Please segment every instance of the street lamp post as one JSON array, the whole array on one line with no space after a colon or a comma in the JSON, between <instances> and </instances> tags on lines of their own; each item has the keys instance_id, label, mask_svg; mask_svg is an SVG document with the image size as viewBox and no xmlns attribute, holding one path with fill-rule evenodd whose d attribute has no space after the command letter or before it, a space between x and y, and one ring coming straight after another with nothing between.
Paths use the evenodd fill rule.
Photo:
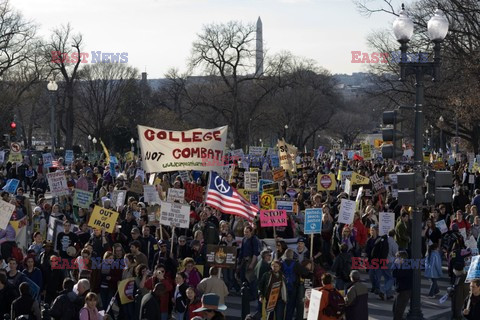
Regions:
<instances>
[{"instance_id":1,"label":"street lamp post","mask_svg":"<svg viewBox=\"0 0 480 320\"><path fill-rule=\"evenodd\" d=\"M50 128L51 138L51 146L52 154L55 154L55 94L58 89L58 86L54 80L51 80L47 85L47 90L49 91L50 99L51 120Z\"/></svg>"},{"instance_id":2,"label":"street lamp post","mask_svg":"<svg viewBox=\"0 0 480 320\"><path fill-rule=\"evenodd\" d=\"M415 131L414 168L416 172L423 172L423 159L422 149L423 145L424 119L423 109L424 97L424 75L427 74L432 76L434 80L438 79L440 72L441 59L440 54L441 44L447 34L449 24L442 11L437 9L434 16L428 21L428 32L429 38L434 42L434 57L433 62L423 62L421 53L418 62L407 62L407 55L408 43L413 35L414 25L410 18L407 16L402 3L402 10L393 24L393 31L397 40L401 45L400 49L401 51L400 72L402 82L409 75L415 75L416 98L415 99ZM407 318L411 320L420 320L424 318L421 309L421 269L416 267L413 271L413 280L411 293L410 310ZM413 214L412 225L412 232L411 259L422 259L421 247L422 239L421 241L422 222L421 211L418 205L415 205ZM420 196L417 191L416 198Z\"/></svg>"},{"instance_id":3,"label":"street lamp post","mask_svg":"<svg viewBox=\"0 0 480 320\"><path fill-rule=\"evenodd\" d=\"M131 152L134 152L134 145L135 141L132 137L130 140L131 146Z\"/></svg>"},{"instance_id":4,"label":"street lamp post","mask_svg":"<svg viewBox=\"0 0 480 320\"><path fill-rule=\"evenodd\" d=\"M97 140L94 136L92 140L92 141L94 148L94 153L96 157L96 146Z\"/></svg>"},{"instance_id":5,"label":"street lamp post","mask_svg":"<svg viewBox=\"0 0 480 320\"><path fill-rule=\"evenodd\" d=\"M286 134L287 128L288 130L288 126L289 125L285 124L284 129L284 135L283 135L286 142L287 139Z\"/></svg>"},{"instance_id":6,"label":"street lamp post","mask_svg":"<svg viewBox=\"0 0 480 320\"><path fill-rule=\"evenodd\" d=\"M86 152L90 153L91 143L92 138L91 135L88 135L87 140L88 138L88 149L87 147L88 151Z\"/></svg>"}]
</instances>

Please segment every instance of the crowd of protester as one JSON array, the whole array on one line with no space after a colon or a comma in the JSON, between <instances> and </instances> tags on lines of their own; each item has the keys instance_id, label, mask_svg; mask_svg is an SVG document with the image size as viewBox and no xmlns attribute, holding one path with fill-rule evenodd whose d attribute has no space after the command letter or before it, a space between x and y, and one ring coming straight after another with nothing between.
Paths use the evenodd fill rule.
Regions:
<instances>
[{"instance_id":1,"label":"crowd of protester","mask_svg":"<svg viewBox=\"0 0 480 320\"><path fill-rule=\"evenodd\" d=\"M33 166L28 164L7 164L6 176L11 179L20 179L20 185L15 194L1 193L2 200L16 206L8 227L0 230L0 315L9 314L13 320L25 314L39 320L41 309L47 309L52 319L149 319L225 319L225 296L242 294L258 304L250 310L250 318L265 319L265 309L271 298L274 283L280 283L280 293L268 318L278 320L303 319L305 306L311 289L320 287L323 292L318 319L368 319L368 297L369 291L382 300L391 300L394 319L403 319L411 295L412 269L397 267L410 257L412 209L398 204L390 175L411 170L410 166L384 161L347 160L342 154L329 153L315 157L308 155L298 156L296 175L289 172L280 183L280 198L296 202L297 212L289 212L287 227L262 228L257 217L252 224L238 216L224 213L201 202L190 201L190 224L188 230L160 225L155 217L156 207L144 201L144 197L129 190L133 180L142 180L143 176L137 174L142 163L120 161L113 170L103 161L76 160L67 167L60 158L58 170L64 170L68 186L73 190L80 180L94 196L89 209L74 207L72 195L48 198L48 184L45 176L49 169L44 167L41 161ZM480 219L477 209L480 205L480 175L476 172L473 184L469 183L468 161L464 159L451 165L445 162L446 169L452 171L454 178L452 202L424 208L422 214L422 251L425 258L424 276L432 282L427 297L440 298L438 282L443 276L442 265L446 264L451 282L450 294L454 319L480 319L480 279L465 284L467 262L480 248ZM384 181L385 190L376 192L371 183L363 186L368 190L360 199L359 209L350 225L337 222L341 200L352 196L345 193L339 178L337 190L325 192L317 190L317 175L332 173L340 178L339 170L355 172L366 177L376 175ZM219 268L206 262L207 244L237 247L237 262L235 268ZM95 205L120 212L113 232L91 228L88 223ZM309 208L323 208L321 233L312 236L303 234L304 211ZM156 175L158 195L164 201L169 188L182 189L185 183L178 172ZM388 259L387 268L371 268L365 271L352 270L352 258L362 257L371 262L375 259ZM134 301L121 303L118 290L118 282L134 277ZM395 212L395 227L383 236L379 231L379 212ZM29 239L26 249L16 245L16 230L12 223L24 219ZM189 181L206 188L208 181L208 172L189 172ZM127 190L126 203L118 208L112 201L115 190ZM229 178L232 186L241 189L244 183L241 173ZM62 224L62 232L54 232L49 225L53 217ZM438 230L437 221L445 221L448 230ZM361 272L368 272L369 284L361 281ZM467 239L478 242L476 249L467 245ZM267 239L273 239L274 247L267 246ZM147 173L144 182L152 180Z\"/></svg>"}]
</instances>

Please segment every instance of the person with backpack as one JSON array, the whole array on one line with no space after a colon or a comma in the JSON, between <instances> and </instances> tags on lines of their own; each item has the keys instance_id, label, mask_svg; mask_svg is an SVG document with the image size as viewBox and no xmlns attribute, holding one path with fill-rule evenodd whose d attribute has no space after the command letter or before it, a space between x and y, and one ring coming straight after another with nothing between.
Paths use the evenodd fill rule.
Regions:
<instances>
[{"instance_id":1,"label":"person with backpack","mask_svg":"<svg viewBox=\"0 0 480 320\"><path fill-rule=\"evenodd\" d=\"M50 309L50 316L56 320L78 320L79 314L80 309L77 308L77 304L75 303L77 300L77 294L74 293L73 290L75 283L72 279L66 278L63 282L63 288L64 290L60 292L59 296L55 299Z\"/></svg>"},{"instance_id":2,"label":"person with backpack","mask_svg":"<svg viewBox=\"0 0 480 320\"><path fill-rule=\"evenodd\" d=\"M299 268L299 264L294 259L294 251L291 249L287 249L284 255L285 259L282 263L282 268L283 274L286 280L287 295L289 299L288 298L286 309L286 319L293 319L294 312L296 304L296 300L298 282L298 278L296 272Z\"/></svg>"},{"instance_id":3,"label":"person with backpack","mask_svg":"<svg viewBox=\"0 0 480 320\"><path fill-rule=\"evenodd\" d=\"M272 304L275 303L272 311L267 313L267 320L283 320L289 318L285 318L285 307L288 301L287 296L286 280L281 270L282 263L278 260L274 260L271 264L271 271L267 272L263 276L260 280L258 288L259 288L259 298L264 308L266 308L268 304ZM271 296L274 291L279 291L279 294L275 296L277 296L276 301L270 301Z\"/></svg>"},{"instance_id":4,"label":"person with backpack","mask_svg":"<svg viewBox=\"0 0 480 320\"><path fill-rule=\"evenodd\" d=\"M322 277L322 287L319 289L322 293L319 311L318 320L332 320L341 319L345 312L345 301L341 294L332 286L333 278L331 274L325 273Z\"/></svg>"},{"instance_id":5,"label":"person with backpack","mask_svg":"<svg viewBox=\"0 0 480 320\"><path fill-rule=\"evenodd\" d=\"M402 268L403 261L409 257L406 251L399 251L396 256L397 256L395 263L397 265L393 272L393 276L395 279L396 290L397 294L394 301L393 306L393 312L394 316L393 320L403 320L403 316L406 308L411 297L412 286L413 276L413 270L410 268Z\"/></svg>"},{"instance_id":6,"label":"person with backpack","mask_svg":"<svg viewBox=\"0 0 480 320\"><path fill-rule=\"evenodd\" d=\"M372 256L378 259L378 267L376 270L378 284L380 289L379 296L380 300L385 300L385 297L388 300L393 299L393 294L392 289L394 282L392 274L392 264L398 251L398 246L394 239L395 233L393 229L389 231L388 235L384 235L378 238L376 242L372 251ZM381 289L381 282L382 276L384 279L384 283L383 292Z\"/></svg>"}]
</instances>

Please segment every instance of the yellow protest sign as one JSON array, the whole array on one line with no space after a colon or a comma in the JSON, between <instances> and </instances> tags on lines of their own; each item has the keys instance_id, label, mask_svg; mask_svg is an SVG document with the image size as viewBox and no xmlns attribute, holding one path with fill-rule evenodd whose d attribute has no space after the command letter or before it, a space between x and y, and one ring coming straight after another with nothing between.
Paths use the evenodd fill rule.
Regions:
<instances>
[{"instance_id":1,"label":"yellow protest sign","mask_svg":"<svg viewBox=\"0 0 480 320\"><path fill-rule=\"evenodd\" d=\"M8 161L13 163L14 162L21 163L23 161L23 157L21 153L10 152L9 156Z\"/></svg>"},{"instance_id":2,"label":"yellow protest sign","mask_svg":"<svg viewBox=\"0 0 480 320\"><path fill-rule=\"evenodd\" d=\"M244 189L237 189L238 192L245 200L250 201L250 193Z\"/></svg>"},{"instance_id":3,"label":"yellow protest sign","mask_svg":"<svg viewBox=\"0 0 480 320\"><path fill-rule=\"evenodd\" d=\"M122 304L124 304L129 303L134 301L134 294L135 278L128 278L118 282L118 290L121 303Z\"/></svg>"},{"instance_id":4,"label":"yellow protest sign","mask_svg":"<svg viewBox=\"0 0 480 320\"><path fill-rule=\"evenodd\" d=\"M337 176L337 180L340 181L341 179L342 174L343 170L339 170Z\"/></svg>"},{"instance_id":5,"label":"yellow protest sign","mask_svg":"<svg viewBox=\"0 0 480 320\"><path fill-rule=\"evenodd\" d=\"M130 151L125 154L125 158L127 162L131 162L134 161L134 153L131 151Z\"/></svg>"},{"instance_id":6,"label":"yellow protest sign","mask_svg":"<svg viewBox=\"0 0 480 320\"><path fill-rule=\"evenodd\" d=\"M252 172L258 172L259 170L259 168L249 168L249 171Z\"/></svg>"},{"instance_id":7,"label":"yellow protest sign","mask_svg":"<svg viewBox=\"0 0 480 320\"><path fill-rule=\"evenodd\" d=\"M379 149L382 145L384 141L380 139L375 139L374 142L374 148Z\"/></svg>"},{"instance_id":8,"label":"yellow protest sign","mask_svg":"<svg viewBox=\"0 0 480 320\"><path fill-rule=\"evenodd\" d=\"M100 229L105 228L106 232L113 233L115 228L115 224L118 218L119 213L115 211L106 209L99 206L95 206L89 221L88 226L89 226L95 229Z\"/></svg>"},{"instance_id":9,"label":"yellow protest sign","mask_svg":"<svg viewBox=\"0 0 480 320\"><path fill-rule=\"evenodd\" d=\"M361 175L355 172L352 173L351 184L359 185L363 185L371 183L370 182L369 178Z\"/></svg>"},{"instance_id":10,"label":"yellow protest sign","mask_svg":"<svg viewBox=\"0 0 480 320\"><path fill-rule=\"evenodd\" d=\"M370 160L372 158L370 145L368 144L362 144L362 151L364 160Z\"/></svg>"},{"instance_id":11,"label":"yellow protest sign","mask_svg":"<svg viewBox=\"0 0 480 320\"><path fill-rule=\"evenodd\" d=\"M320 191L335 190L336 188L336 182L335 175L333 174L318 174L317 179L317 190Z\"/></svg>"},{"instance_id":12,"label":"yellow protest sign","mask_svg":"<svg viewBox=\"0 0 480 320\"><path fill-rule=\"evenodd\" d=\"M263 193L260 200L260 204L262 209L274 209L275 207L275 200L273 195Z\"/></svg>"},{"instance_id":13,"label":"yellow protest sign","mask_svg":"<svg viewBox=\"0 0 480 320\"><path fill-rule=\"evenodd\" d=\"M472 172L480 172L480 166L479 164L475 162L473 165L472 170Z\"/></svg>"}]
</instances>

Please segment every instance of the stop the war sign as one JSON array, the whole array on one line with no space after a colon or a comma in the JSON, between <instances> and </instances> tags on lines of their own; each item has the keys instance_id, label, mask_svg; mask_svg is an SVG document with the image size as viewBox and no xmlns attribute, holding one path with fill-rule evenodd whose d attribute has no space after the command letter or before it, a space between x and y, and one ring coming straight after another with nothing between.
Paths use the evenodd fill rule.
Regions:
<instances>
[{"instance_id":1,"label":"stop the war sign","mask_svg":"<svg viewBox=\"0 0 480 320\"><path fill-rule=\"evenodd\" d=\"M261 210L260 213L260 223L262 227L276 227L287 226L287 214L285 210Z\"/></svg>"}]
</instances>

